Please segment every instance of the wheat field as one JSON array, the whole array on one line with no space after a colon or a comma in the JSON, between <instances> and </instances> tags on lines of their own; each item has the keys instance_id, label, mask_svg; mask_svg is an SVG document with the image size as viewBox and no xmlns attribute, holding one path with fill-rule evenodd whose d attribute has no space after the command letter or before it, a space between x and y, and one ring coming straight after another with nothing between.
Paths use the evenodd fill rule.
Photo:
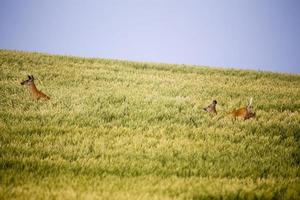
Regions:
<instances>
[{"instance_id":1,"label":"wheat field","mask_svg":"<svg viewBox=\"0 0 300 200\"><path fill-rule=\"evenodd\" d=\"M53 55L15 51L0 50L0 199L201 199L300 199L300 82L300 75L273 73L268 72L153 63L147 63ZM247 105L249 97L253 97L253 104L256 115L255 119L233 121L227 114L234 109ZM38 101L33 99L26 88L20 84L29 75L34 75L37 88L51 97L50 101ZM210 104L213 99L217 99L217 117L203 112L202 108Z\"/></svg>"}]
</instances>

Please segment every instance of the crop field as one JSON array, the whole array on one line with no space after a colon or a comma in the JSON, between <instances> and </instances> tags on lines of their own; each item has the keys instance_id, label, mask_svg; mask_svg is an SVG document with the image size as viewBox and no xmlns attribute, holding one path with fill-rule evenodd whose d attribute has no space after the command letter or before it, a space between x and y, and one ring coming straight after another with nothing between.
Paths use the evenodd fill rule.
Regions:
<instances>
[{"instance_id":1,"label":"crop field","mask_svg":"<svg viewBox=\"0 0 300 200\"><path fill-rule=\"evenodd\" d=\"M180 65L134 62L103 59L82 58L34 53L0 50L0 199L196 199L300 199L300 75L273 73L267 72ZM241 119L234 120L227 114L232 110L245 106L253 96L253 107L257 117L245 121ZM49 96L49 101L33 99L26 87L19 83L33 74L37 88ZM218 101L217 108L218 114L214 116L202 110L215 99Z\"/></svg>"}]
</instances>

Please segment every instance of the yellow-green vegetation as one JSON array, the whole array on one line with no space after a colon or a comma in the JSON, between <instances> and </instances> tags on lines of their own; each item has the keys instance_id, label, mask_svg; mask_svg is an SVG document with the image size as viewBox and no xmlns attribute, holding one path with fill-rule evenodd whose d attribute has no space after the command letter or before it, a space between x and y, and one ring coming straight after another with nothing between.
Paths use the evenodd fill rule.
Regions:
<instances>
[{"instance_id":1,"label":"yellow-green vegetation","mask_svg":"<svg viewBox=\"0 0 300 200\"><path fill-rule=\"evenodd\" d=\"M0 59L0 199L241 199L300 199L299 163L300 159L300 75L295 75L228 69L175 65L131 62L103 59L91 59L1 50ZM29 74L34 75L37 88L51 97L51 101L35 101L20 83ZM246 105L250 97L253 97L253 104L257 117L253 119L232 121L227 113L232 110ZM214 99L218 100L218 116L212 116L201 109L209 104Z\"/></svg>"}]
</instances>

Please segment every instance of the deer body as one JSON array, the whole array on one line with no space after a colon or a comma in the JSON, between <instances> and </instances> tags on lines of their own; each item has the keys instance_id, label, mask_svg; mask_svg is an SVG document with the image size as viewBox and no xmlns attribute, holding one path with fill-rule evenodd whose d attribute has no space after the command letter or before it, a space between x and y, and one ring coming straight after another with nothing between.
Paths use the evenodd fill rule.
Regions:
<instances>
[{"instance_id":1,"label":"deer body","mask_svg":"<svg viewBox=\"0 0 300 200\"><path fill-rule=\"evenodd\" d=\"M239 117L245 119L243 120L249 119L253 117L255 117L256 113L255 115L255 112L251 111L253 110L248 108L248 107L242 107L244 108L240 108L231 112L230 115L233 115L231 116L235 119Z\"/></svg>"},{"instance_id":2,"label":"deer body","mask_svg":"<svg viewBox=\"0 0 300 200\"><path fill-rule=\"evenodd\" d=\"M257 113L253 112L252 101L252 97L249 104L248 105L248 106L240 108L231 112L231 113L228 114L231 115L234 119L239 118L243 118L244 120L252 118L256 116L256 114Z\"/></svg>"},{"instance_id":3,"label":"deer body","mask_svg":"<svg viewBox=\"0 0 300 200\"><path fill-rule=\"evenodd\" d=\"M21 85L26 85L31 93L31 94L34 98L38 100L41 99L48 100L51 98L49 97L42 92L37 89L34 83L34 78L31 74L31 76L28 76L28 80L24 80L26 81L21 82Z\"/></svg>"}]
</instances>

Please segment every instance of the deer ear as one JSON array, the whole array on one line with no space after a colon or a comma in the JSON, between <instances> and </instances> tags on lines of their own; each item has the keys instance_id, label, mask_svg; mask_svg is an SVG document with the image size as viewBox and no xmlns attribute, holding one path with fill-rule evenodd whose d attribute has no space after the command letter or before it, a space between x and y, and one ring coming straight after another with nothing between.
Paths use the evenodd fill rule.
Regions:
<instances>
[{"instance_id":1,"label":"deer ear","mask_svg":"<svg viewBox=\"0 0 300 200\"><path fill-rule=\"evenodd\" d=\"M32 76L31 74L31 79L34 80L33 74Z\"/></svg>"},{"instance_id":2,"label":"deer ear","mask_svg":"<svg viewBox=\"0 0 300 200\"><path fill-rule=\"evenodd\" d=\"M249 102L249 106L253 105L252 104L253 98L251 97Z\"/></svg>"},{"instance_id":3,"label":"deer ear","mask_svg":"<svg viewBox=\"0 0 300 200\"><path fill-rule=\"evenodd\" d=\"M32 76L28 75L28 79L31 79L31 77Z\"/></svg>"}]
</instances>

